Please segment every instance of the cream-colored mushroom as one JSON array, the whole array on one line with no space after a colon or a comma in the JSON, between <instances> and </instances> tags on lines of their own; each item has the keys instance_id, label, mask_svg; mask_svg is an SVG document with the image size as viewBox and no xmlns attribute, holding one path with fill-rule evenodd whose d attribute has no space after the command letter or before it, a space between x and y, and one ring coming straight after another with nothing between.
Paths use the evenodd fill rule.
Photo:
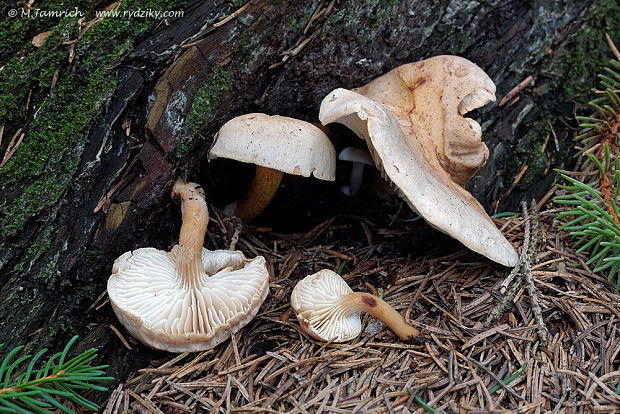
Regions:
<instances>
[{"instance_id":1,"label":"cream-colored mushroom","mask_svg":"<svg viewBox=\"0 0 620 414\"><path fill-rule=\"evenodd\" d=\"M170 253L152 248L142 248L124 253L115 262L108 283L108 293L113 309L121 323L136 339L153 348L174 352L197 351L209 349L225 340L246 325L257 313L268 292L269 275L262 255L248 261L241 252L222 250L211 251L202 247L208 223L208 213L202 189L197 184L176 182L172 195L181 198L183 223L181 228L179 244L174 246Z\"/></svg>"},{"instance_id":2,"label":"cream-colored mushroom","mask_svg":"<svg viewBox=\"0 0 620 414\"><path fill-rule=\"evenodd\" d=\"M364 169L365 165L375 165L370 154L365 148L355 147L346 147L339 153L338 158L341 161L352 162L352 167L348 186L344 186L341 191L346 195L351 196L357 195L362 185Z\"/></svg>"},{"instance_id":3,"label":"cream-colored mushroom","mask_svg":"<svg viewBox=\"0 0 620 414\"><path fill-rule=\"evenodd\" d=\"M374 161L384 177L394 185L403 199L431 225L455 238L471 249L501 264L513 267L517 262L516 251L500 232L478 201L463 187L486 161L489 152L481 139L481 129L477 121L462 117L466 112L495 100L495 86L489 77L471 61L455 56L438 56L426 60L401 66L361 87L353 90L335 89L322 101L319 118L323 124L337 122L345 125L366 141Z\"/></svg>"},{"instance_id":4,"label":"cream-colored mushroom","mask_svg":"<svg viewBox=\"0 0 620 414\"><path fill-rule=\"evenodd\" d=\"M293 174L308 177L312 174L318 179L335 181L336 152L329 138L318 128L307 122L292 118L255 113L235 117L222 126L215 138L215 142L210 152L210 157L222 157L256 165L255 176L249 188L241 200L234 205L234 214L246 221L250 221L264 210L275 194L279 186L283 173Z\"/></svg>"},{"instance_id":5,"label":"cream-colored mushroom","mask_svg":"<svg viewBox=\"0 0 620 414\"><path fill-rule=\"evenodd\" d=\"M325 341L342 342L353 339L361 333L361 325L360 312L368 313L384 322L400 339L411 341L418 337L420 333L417 329L406 323L403 317L387 303L376 296L363 292L353 292L346 282L335 272L325 269L304 278L294 288L291 297L291 305L303 330L314 338Z\"/></svg>"}]
</instances>

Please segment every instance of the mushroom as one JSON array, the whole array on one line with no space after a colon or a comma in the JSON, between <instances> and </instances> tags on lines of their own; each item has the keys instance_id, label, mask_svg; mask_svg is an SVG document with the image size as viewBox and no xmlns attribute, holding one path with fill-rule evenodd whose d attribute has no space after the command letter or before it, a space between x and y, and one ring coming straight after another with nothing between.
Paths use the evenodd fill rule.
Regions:
<instances>
[{"instance_id":1,"label":"mushroom","mask_svg":"<svg viewBox=\"0 0 620 414\"><path fill-rule=\"evenodd\" d=\"M355 196L361 187L365 165L369 165L374 166L374 163L370 154L367 150L360 147L346 147L338 154L338 160L352 162L352 167L349 186L344 186L341 191L346 195L351 196Z\"/></svg>"},{"instance_id":2,"label":"mushroom","mask_svg":"<svg viewBox=\"0 0 620 414\"><path fill-rule=\"evenodd\" d=\"M271 116L259 113L252 113L235 117L223 125L215 137L215 142L210 152L210 157L222 157L256 165L255 175L249 188L241 200L237 201L233 207L235 215L248 222L262 212L274 196L279 186L283 173L293 174L308 177L312 174L318 179L335 181L336 152L329 138L317 127L304 121L280 116Z\"/></svg>"},{"instance_id":3,"label":"mushroom","mask_svg":"<svg viewBox=\"0 0 620 414\"><path fill-rule=\"evenodd\" d=\"M353 90L335 89L322 101L319 118L323 124L337 122L345 125L366 141L371 154L383 177L391 182L408 205L434 227L450 235L471 249L503 265L514 266L518 260L516 251L497 228L480 203L463 187L485 162L489 153L481 138L481 128L477 122L462 115L495 99L495 86L489 77L478 67L466 59L454 56L438 56L426 60L401 66L361 87Z\"/></svg>"},{"instance_id":4,"label":"mushroom","mask_svg":"<svg viewBox=\"0 0 620 414\"><path fill-rule=\"evenodd\" d=\"M175 245L170 252L149 248L142 248L124 253L114 263L108 283L108 293L113 309L122 325L137 339L152 348L174 352L197 351L209 349L222 342L246 325L257 313L268 292L269 275L262 255L248 261L240 251L217 250L213 251L202 248L209 218L203 191L198 184L178 182L173 187L173 196L181 199L183 220L180 232L179 244Z\"/></svg>"},{"instance_id":5,"label":"mushroom","mask_svg":"<svg viewBox=\"0 0 620 414\"><path fill-rule=\"evenodd\" d=\"M418 330L405 322L404 318L386 302L376 296L363 292L353 292L346 282L336 273L330 270L324 269L314 274L307 276L298 283L293 290L291 298L291 304L303 330L311 336L322 341L344 342L353 339L361 333L361 324L360 313L365 311L383 322L402 340L413 340L421 334Z\"/></svg>"}]
</instances>

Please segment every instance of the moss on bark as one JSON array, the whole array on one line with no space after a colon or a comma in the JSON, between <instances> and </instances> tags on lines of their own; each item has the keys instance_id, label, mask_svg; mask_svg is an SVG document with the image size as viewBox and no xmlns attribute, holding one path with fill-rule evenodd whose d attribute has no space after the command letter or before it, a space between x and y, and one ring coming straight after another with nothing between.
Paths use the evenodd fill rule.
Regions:
<instances>
[{"instance_id":1,"label":"moss on bark","mask_svg":"<svg viewBox=\"0 0 620 414\"><path fill-rule=\"evenodd\" d=\"M60 217L68 207L65 195L73 187L85 147L89 144L89 132L117 89L116 67L132 49L137 38L160 22L150 19L104 18L80 35L79 17L32 17L36 10L30 10L31 15L22 14L21 3L2 7L4 19L0 22L1 58L7 62L0 74L0 125L4 125L4 138L0 150L4 154L13 135L19 130L24 137L14 154L0 170L0 268L3 272L0 309L3 319L0 335L0 342L12 343L29 334L38 333L43 342L53 341L59 332L74 333L72 310L86 299L92 301L98 288L77 283L61 271L67 265L59 263L60 253L67 250L67 234L70 223ZM90 1L75 2L69 7L65 2L45 1L35 7L46 12L78 9L84 13L85 22L95 18ZM123 0L120 10L143 8L166 10L177 7L179 2L163 1L140 2ZM32 37L46 30L53 31L41 47L35 48L31 43ZM49 293L59 291L71 292L69 301L60 300L63 295ZM7 17L12 6L19 12L16 18Z\"/></svg>"}]
</instances>

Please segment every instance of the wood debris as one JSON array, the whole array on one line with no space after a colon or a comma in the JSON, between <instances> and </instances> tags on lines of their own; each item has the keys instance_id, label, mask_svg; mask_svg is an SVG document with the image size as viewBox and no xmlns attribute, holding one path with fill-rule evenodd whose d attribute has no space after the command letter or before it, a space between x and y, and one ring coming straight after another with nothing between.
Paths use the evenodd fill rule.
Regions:
<instances>
[{"instance_id":1,"label":"wood debris","mask_svg":"<svg viewBox=\"0 0 620 414\"><path fill-rule=\"evenodd\" d=\"M249 256L263 254L274 270L270 293L258 316L232 339L205 353L183 354L166 363L148 367L113 393L104 412L111 413L122 404L134 407L134 412L217 413L424 413L424 404L441 413L454 412L570 413L617 412L620 402L617 392L620 379L620 297L613 285L584 267L584 258L573 252L569 235L559 230L554 218L558 211L549 210L539 213L536 237L530 217L520 215L497 221L509 240L530 253L527 269L536 292L540 314L538 318L525 284L520 285L496 322L485 323L493 308L505 294L499 292L509 271L467 250L444 251L417 258L394 254L390 229L368 222L365 229L372 238L372 246L366 246L364 232L356 246L347 246L327 236L360 228L355 217L334 217L305 234L284 235L245 228L234 234L236 247ZM317 342L302 333L295 318L288 316L291 290L299 279L321 268L337 269L345 262L344 273L354 290L381 289L383 298L423 331L426 342L405 344L384 327L374 337L365 332L356 340L341 344ZM230 246L232 229L227 229L225 221L215 220L210 229L212 240L223 248ZM414 223L396 223L393 231L400 234ZM544 331L539 330L540 318L545 322ZM373 319L364 317L365 327ZM540 333L548 333L546 344Z\"/></svg>"},{"instance_id":2,"label":"wood debris","mask_svg":"<svg viewBox=\"0 0 620 414\"><path fill-rule=\"evenodd\" d=\"M503 97L499 104L500 107L504 105L514 97L526 87L533 79L531 75L527 77L510 91ZM511 105L515 103L516 101L515 99L515 101L511 103Z\"/></svg>"}]
</instances>

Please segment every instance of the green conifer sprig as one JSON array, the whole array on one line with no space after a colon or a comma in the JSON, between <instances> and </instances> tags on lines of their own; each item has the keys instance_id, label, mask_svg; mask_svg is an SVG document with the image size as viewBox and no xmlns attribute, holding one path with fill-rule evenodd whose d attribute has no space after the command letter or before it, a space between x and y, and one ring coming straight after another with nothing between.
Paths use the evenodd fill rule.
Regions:
<instances>
[{"instance_id":1,"label":"green conifer sprig","mask_svg":"<svg viewBox=\"0 0 620 414\"><path fill-rule=\"evenodd\" d=\"M561 228L568 231L576 238L575 247L578 253L588 252L590 256L586 264L595 266L594 272L608 271L609 280L617 279L617 290L620 290L620 226L618 205L619 201L620 163L618 156L620 133L620 61L612 60L610 66L599 77L604 90L595 90L599 97L589 103L595 112L590 116L576 116L582 129L580 134L574 139L581 142L580 156L582 161L576 172L558 170L569 185L558 185L566 190L566 194L554 198L557 203L567 205L570 209L559 214L558 219L569 220Z\"/></svg>"},{"instance_id":2,"label":"green conifer sprig","mask_svg":"<svg viewBox=\"0 0 620 414\"><path fill-rule=\"evenodd\" d=\"M577 155L591 154L601 161L604 155L603 147L605 143L611 146L612 154L615 158L618 147L618 137L620 121L620 70L620 61L611 59L609 67L605 68L605 73L598 76L603 90L593 90L599 97L589 102L589 106L596 111L590 116L577 116L576 119L580 122L581 132L574 140L581 141L582 147ZM595 171L597 166L588 158L581 158L584 162L580 169L585 173Z\"/></svg>"},{"instance_id":3,"label":"green conifer sprig","mask_svg":"<svg viewBox=\"0 0 620 414\"><path fill-rule=\"evenodd\" d=\"M43 349L33 356L26 355L16 358L24 346L17 346L8 353L0 365L0 413L31 413L50 414L59 410L65 413L76 413L62 403L67 401L74 404L95 411L100 407L79 394L85 390L107 391L107 388L94 384L94 382L112 381L113 377L104 377L106 365L93 366L87 365L96 357L97 349L92 348L71 359L67 360L67 354L78 336L74 336L67 344L62 351L52 355L42 367L37 369L35 367L41 364L40 360L47 350ZM0 348L4 347L3 343Z\"/></svg>"}]
</instances>

